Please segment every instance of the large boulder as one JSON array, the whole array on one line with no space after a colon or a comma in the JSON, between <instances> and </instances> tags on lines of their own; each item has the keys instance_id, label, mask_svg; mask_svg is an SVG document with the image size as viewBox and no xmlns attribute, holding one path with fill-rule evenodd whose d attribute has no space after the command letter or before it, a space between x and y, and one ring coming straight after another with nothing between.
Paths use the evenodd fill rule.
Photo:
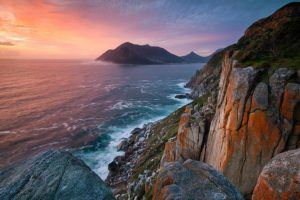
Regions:
<instances>
[{"instance_id":1,"label":"large boulder","mask_svg":"<svg viewBox=\"0 0 300 200\"><path fill-rule=\"evenodd\" d=\"M298 150L293 150L289 151L279 154L272 159L263 169L260 175L253 194L252 200L266 200L270 199L274 200L295 199L300 199L300 149L296 149Z\"/></svg>"},{"instance_id":2,"label":"large boulder","mask_svg":"<svg viewBox=\"0 0 300 200\"><path fill-rule=\"evenodd\" d=\"M13 166L0 171L0 200L9 200L20 199L24 200L28 199L33 200L57 200L55 199L64 200L74 199L81 200L92 200L96 199L100 200L105 199L114 199L114 198L110 190L100 178L82 161L74 157L71 153L62 151L52 151L52 150L38 156L33 159Z\"/></svg>"},{"instance_id":3,"label":"large boulder","mask_svg":"<svg viewBox=\"0 0 300 200\"><path fill-rule=\"evenodd\" d=\"M200 161L191 160L189 159L183 163L177 162L170 163L166 164L164 168L163 167L158 176L154 187L153 198L155 200L172 199L181 200L179 199L220 200L224 199L237 200L243 199L243 198L239 191L231 184L229 180L211 166Z\"/></svg>"}]
</instances>

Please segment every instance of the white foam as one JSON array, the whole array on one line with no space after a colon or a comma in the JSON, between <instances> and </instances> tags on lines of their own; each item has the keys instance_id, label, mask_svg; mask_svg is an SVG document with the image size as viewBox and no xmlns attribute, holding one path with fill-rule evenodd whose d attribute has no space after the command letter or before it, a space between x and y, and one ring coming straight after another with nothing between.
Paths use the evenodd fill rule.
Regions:
<instances>
[{"instance_id":1,"label":"white foam","mask_svg":"<svg viewBox=\"0 0 300 200\"><path fill-rule=\"evenodd\" d=\"M103 88L108 92L118 87L120 85L118 84L109 84L111 85L107 85Z\"/></svg>"},{"instance_id":2,"label":"white foam","mask_svg":"<svg viewBox=\"0 0 300 200\"><path fill-rule=\"evenodd\" d=\"M134 124L130 125L126 127L119 127L113 126L109 128L111 132L109 135L111 138L110 142L106 148L91 152L86 152L80 155L79 156L86 161L97 174L104 180L105 180L108 174L108 164L113 161L116 156L124 155L124 152L118 151L116 146L125 138L129 137L132 130L137 127L142 128L144 124L157 121L163 119L178 108L184 106L192 101L188 99L176 99L174 94L169 96L172 96L178 103L174 105L165 107L165 111L162 115L149 119L144 119ZM123 109L134 104L126 102L120 101L111 107L114 109ZM185 83L180 83L176 85L185 92L189 90L184 87Z\"/></svg>"},{"instance_id":3,"label":"white foam","mask_svg":"<svg viewBox=\"0 0 300 200\"><path fill-rule=\"evenodd\" d=\"M110 109L115 110L121 110L125 108L129 108L133 106L133 103L124 101L120 101L118 102L112 106L111 105Z\"/></svg>"}]
</instances>

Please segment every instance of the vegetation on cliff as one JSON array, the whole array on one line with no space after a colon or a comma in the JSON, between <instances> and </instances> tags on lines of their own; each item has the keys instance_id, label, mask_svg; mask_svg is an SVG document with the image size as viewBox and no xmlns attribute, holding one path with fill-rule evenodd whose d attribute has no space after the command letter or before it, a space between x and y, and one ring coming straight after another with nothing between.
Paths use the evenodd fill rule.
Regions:
<instances>
[{"instance_id":1,"label":"vegetation on cliff","mask_svg":"<svg viewBox=\"0 0 300 200\"><path fill-rule=\"evenodd\" d=\"M245 32L245 35L237 42L236 49L239 51L236 57L240 62L247 66L252 65L256 67L270 67L274 68L285 67L300 69L300 8L298 2L288 4L275 12L275 13L268 17L260 20L251 25Z\"/></svg>"}]
</instances>

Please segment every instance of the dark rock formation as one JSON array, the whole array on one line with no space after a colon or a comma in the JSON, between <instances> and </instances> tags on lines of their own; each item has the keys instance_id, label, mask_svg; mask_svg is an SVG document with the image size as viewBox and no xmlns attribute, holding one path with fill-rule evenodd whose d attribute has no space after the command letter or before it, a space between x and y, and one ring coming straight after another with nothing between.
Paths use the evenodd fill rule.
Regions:
<instances>
[{"instance_id":1,"label":"dark rock formation","mask_svg":"<svg viewBox=\"0 0 300 200\"><path fill-rule=\"evenodd\" d=\"M86 165L80 160L74 157L71 153L59 151L49 151L36 157L32 160L18 164L0 171L0 199L4 200L23 199L38 200L42 199L47 200L57 199L62 200L76 199L89 200L100 199L98 200L114 199L114 198L110 190L100 178Z\"/></svg>"},{"instance_id":2,"label":"dark rock formation","mask_svg":"<svg viewBox=\"0 0 300 200\"><path fill-rule=\"evenodd\" d=\"M300 199L300 149L296 149L298 150L293 150L282 153L274 157L263 169L258 179L252 198L252 200L266 200L273 199L271 200L292 199Z\"/></svg>"},{"instance_id":3,"label":"dark rock formation","mask_svg":"<svg viewBox=\"0 0 300 200\"><path fill-rule=\"evenodd\" d=\"M190 63L206 63L210 58L210 56L201 56L197 54L194 52L190 52L190 53L186 55L181 57L182 58L187 62Z\"/></svg>"},{"instance_id":4,"label":"dark rock formation","mask_svg":"<svg viewBox=\"0 0 300 200\"><path fill-rule=\"evenodd\" d=\"M190 94L186 93L187 94L181 94L175 95L175 98L180 99L191 99L191 98Z\"/></svg>"},{"instance_id":5,"label":"dark rock formation","mask_svg":"<svg viewBox=\"0 0 300 200\"><path fill-rule=\"evenodd\" d=\"M115 49L111 50L109 50L104 53L99 57L95 60L98 60L116 63L121 64L158 64L179 63L183 63L186 61L183 59L173 54L162 48L148 45L138 45L127 42L122 44Z\"/></svg>"},{"instance_id":6,"label":"dark rock formation","mask_svg":"<svg viewBox=\"0 0 300 200\"><path fill-rule=\"evenodd\" d=\"M182 199L217 200L226 199L235 200L239 200L244 199L236 187L231 184L229 180L220 173L214 169L210 166L202 162L198 161L191 160L187 160L182 164L178 162L170 163L164 167L158 175L157 180L155 184L153 195L153 200L174 199Z\"/></svg>"}]
</instances>

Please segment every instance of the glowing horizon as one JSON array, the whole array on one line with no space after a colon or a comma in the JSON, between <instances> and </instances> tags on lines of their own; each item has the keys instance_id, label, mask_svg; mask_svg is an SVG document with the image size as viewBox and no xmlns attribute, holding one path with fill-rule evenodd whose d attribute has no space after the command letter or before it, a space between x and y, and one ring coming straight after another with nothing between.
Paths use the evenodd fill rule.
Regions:
<instances>
[{"instance_id":1,"label":"glowing horizon","mask_svg":"<svg viewBox=\"0 0 300 200\"><path fill-rule=\"evenodd\" d=\"M225 47L235 42L249 25L256 20L270 14L289 1L274 2L266 1L240 3L236 2L228 3L217 1L180 1L176 2L166 1L137 1L133 0L129 1L107 0L97 1L93 0L81 1L39 0L14 0L8 1L0 0L0 58L47 58L67 59L71 58L86 59L94 59L107 50L112 49L125 42L140 44L148 44L154 46L160 46L177 55L184 55L192 51L202 55L209 55L217 49Z\"/></svg>"}]
</instances>

